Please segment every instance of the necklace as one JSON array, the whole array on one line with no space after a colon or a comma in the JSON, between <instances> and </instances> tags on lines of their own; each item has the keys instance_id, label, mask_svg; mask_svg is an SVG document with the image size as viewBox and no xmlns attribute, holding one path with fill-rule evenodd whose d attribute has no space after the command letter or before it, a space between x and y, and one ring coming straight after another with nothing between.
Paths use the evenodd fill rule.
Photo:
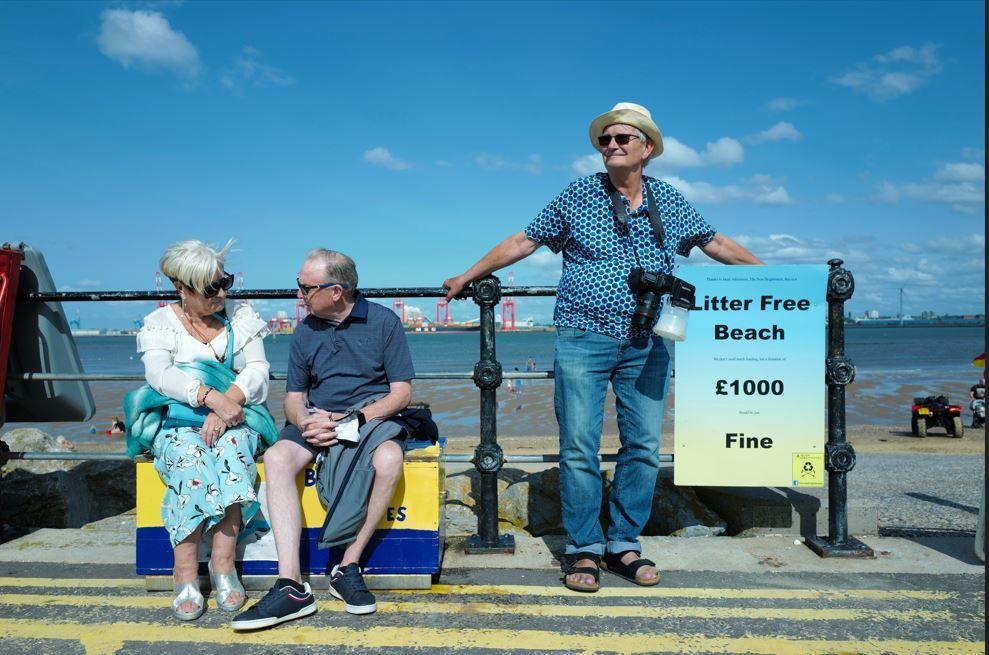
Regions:
<instances>
[{"instance_id":1,"label":"necklace","mask_svg":"<svg viewBox=\"0 0 989 655\"><path fill-rule=\"evenodd\" d=\"M226 358L226 353L220 354L213 348L212 341L204 336L193 324L184 309L180 306L182 313L182 317L185 321L194 337L208 347L216 360L220 363L224 363Z\"/></svg>"}]
</instances>

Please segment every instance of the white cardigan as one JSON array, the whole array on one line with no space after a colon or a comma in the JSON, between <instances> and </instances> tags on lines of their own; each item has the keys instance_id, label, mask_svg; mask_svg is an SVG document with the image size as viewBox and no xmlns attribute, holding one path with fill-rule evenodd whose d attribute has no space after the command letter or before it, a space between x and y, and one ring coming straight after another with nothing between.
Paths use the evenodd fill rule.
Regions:
<instances>
[{"instance_id":1,"label":"white cardigan","mask_svg":"<svg viewBox=\"0 0 989 655\"><path fill-rule=\"evenodd\" d=\"M227 350L228 333L225 329L211 341L212 348L195 338L188 332L171 306L164 306L147 315L137 335L137 351L142 354L147 383L161 394L195 407L199 406L197 394L201 381L193 375L178 368L176 364L215 360L214 351L222 356ZM230 319L234 342L233 350L234 354L233 368L237 375L234 381L244 394L248 404L259 404L266 399L268 388L269 364L265 356L263 340L270 332L267 325L247 302L227 303L227 315Z\"/></svg>"}]
</instances>

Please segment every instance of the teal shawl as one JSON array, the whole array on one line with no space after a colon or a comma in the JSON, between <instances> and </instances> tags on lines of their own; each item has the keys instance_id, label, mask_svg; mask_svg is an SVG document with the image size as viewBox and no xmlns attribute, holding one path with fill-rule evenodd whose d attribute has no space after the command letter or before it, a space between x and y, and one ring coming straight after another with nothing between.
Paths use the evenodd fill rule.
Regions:
<instances>
[{"instance_id":1,"label":"teal shawl","mask_svg":"<svg viewBox=\"0 0 989 655\"><path fill-rule=\"evenodd\" d=\"M154 439L161 427L166 406L179 401L160 394L147 384L124 395L124 401L127 453L132 458L151 450ZM236 373L228 367L212 360L175 365L201 380L204 385L225 392L236 377ZM248 405L243 408L245 420L244 425L260 434L259 452L277 440L278 430L273 419L264 403L257 405Z\"/></svg>"}]
</instances>

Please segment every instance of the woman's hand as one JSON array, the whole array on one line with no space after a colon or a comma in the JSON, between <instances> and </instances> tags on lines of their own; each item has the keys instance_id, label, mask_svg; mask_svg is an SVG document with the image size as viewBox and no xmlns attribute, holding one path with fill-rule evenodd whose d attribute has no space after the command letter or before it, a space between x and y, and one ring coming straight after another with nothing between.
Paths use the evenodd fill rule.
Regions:
<instances>
[{"instance_id":1,"label":"woman's hand","mask_svg":"<svg viewBox=\"0 0 989 655\"><path fill-rule=\"evenodd\" d=\"M242 406L214 388L206 397L205 403L224 423L226 427L233 427L244 422L244 414Z\"/></svg>"},{"instance_id":2,"label":"woman's hand","mask_svg":"<svg viewBox=\"0 0 989 655\"><path fill-rule=\"evenodd\" d=\"M218 439L223 435L227 428L227 424L223 420L217 413L212 412L206 417L201 431L201 435L207 446L211 448Z\"/></svg>"}]
</instances>

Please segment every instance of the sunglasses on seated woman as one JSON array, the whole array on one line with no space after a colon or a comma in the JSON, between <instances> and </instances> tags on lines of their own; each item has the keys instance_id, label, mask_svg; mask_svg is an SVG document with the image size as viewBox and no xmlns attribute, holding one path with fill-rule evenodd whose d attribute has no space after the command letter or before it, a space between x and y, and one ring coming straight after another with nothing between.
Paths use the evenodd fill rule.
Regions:
<instances>
[{"instance_id":1,"label":"sunglasses on seated woman","mask_svg":"<svg viewBox=\"0 0 989 655\"><path fill-rule=\"evenodd\" d=\"M225 270L222 278L211 283L204 288L203 293L204 297L211 298L216 297L221 289L228 291L233 287L235 278L234 274L228 273Z\"/></svg>"}]
</instances>

